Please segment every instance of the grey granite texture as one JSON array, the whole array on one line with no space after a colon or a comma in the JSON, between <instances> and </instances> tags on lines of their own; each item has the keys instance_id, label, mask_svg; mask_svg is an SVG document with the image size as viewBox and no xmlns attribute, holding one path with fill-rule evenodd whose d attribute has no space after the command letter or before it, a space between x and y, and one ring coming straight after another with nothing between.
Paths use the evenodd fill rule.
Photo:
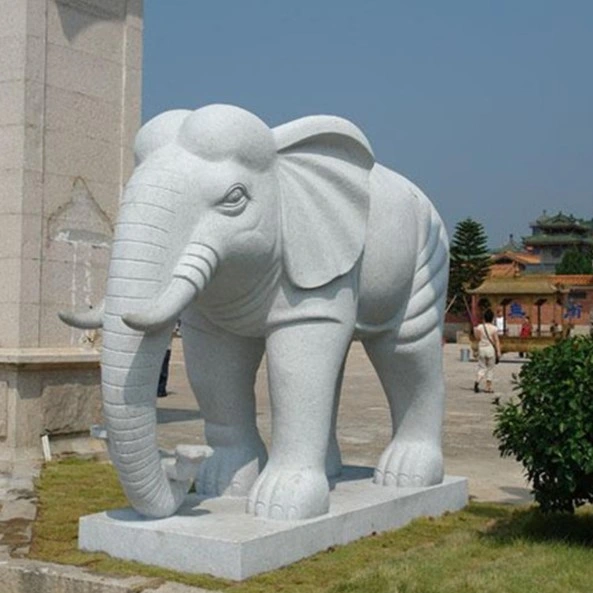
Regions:
<instances>
[{"instance_id":1,"label":"grey granite texture","mask_svg":"<svg viewBox=\"0 0 593 593\"><path fill-rule=\"evenodd\" d=\"M162 518L177 512L194 480L182 469L162 465L156 442L155 390L161 363L177 319L181 320L189 380L206 423L206 441L214 452L198 466L195 484L199 494L248 496L247 511L257 516L286 520L312 518L329 510L329 479L341 472L341 456L335 432L345 359L352 340L361 340L385 389L394 436L375 461L374 483L386 486L428 486L440 483L444 474L441 436L444 401L442 366L442 326L448 274L448 242L442 221L427 197L410 181L376 162L367 138L353 123L338 117L323 115L302 118L271 129L255 115L232 105L210 105L199 109L167 111L144 124L135 141L136 168L126 187L118 215L112 251L103 312L102 391L109 450L130 504L142 515ZM265 351L274 428L272 441L266 448L257 427L253 383ZM63 314L64 321L89 329L89 318Z\"/></svg>"},{"instance_id":2,"label":"grey granite texture","mask_svg":"<svg viewBox=\"0 0 593 593\"><path fill-rule=\"evenodd\" d=\"M309 520L278 521L245 515L246 498L220 497L205 499L195 496L189 497L174 517L148 520L129 508L82 517L79 526L79 544L82 550L106 552L112 556L191 573L204 573L235 580L240 580L290 564L300 559L337 545L343 545L365 536L400 527L420 516L439 516L445 512L459 510L468 503L467 479L446 477L440 485L423 488L382 487L372 483L373 468L348 467L332 486L329 513Z\"/></svg>"}]
</instances>

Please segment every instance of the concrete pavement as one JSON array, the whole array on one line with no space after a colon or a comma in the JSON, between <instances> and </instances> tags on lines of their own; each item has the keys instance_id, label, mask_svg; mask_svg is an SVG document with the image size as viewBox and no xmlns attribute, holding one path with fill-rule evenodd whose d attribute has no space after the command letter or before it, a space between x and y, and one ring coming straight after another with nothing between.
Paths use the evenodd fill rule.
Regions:
<instances>
[{"instance_id":1,"label":"concrete pavement","mask_svg":"<svg viewBox=\"0 0 593 593\"><path fill-rule=\"evenodd\" d=\"M460 349L468 346L447 343L444 347L444 362L447 392L444 443L446 470L448 474L468 477L470 481L470 495L477 500L518 503L530 500L529 490L523 478L521 466L513 460L500 458L496 440L492 435L493 425L492 394L475 394L473 390L476 368L476 362L461 362ZM338 421L338 435L344 464L374 466L383 449L389 441L391 433L387 403L378 379L360 343L354 343L351 348L346 368ZM166 449L173 449L177 443L204 444L203 425L199 410L185 376L183 358L180 343L176 339L170 365L169 396L158 400L159 444ZM501 363L496 367L494 384L495 396L504 401L512 394L512 375L519 372L523 360L514 354L505 354ZM265 364L265 360L258 373L256 385L258 426L267 444L270 438L270 411Z\"/></svg>"}]
</instances>

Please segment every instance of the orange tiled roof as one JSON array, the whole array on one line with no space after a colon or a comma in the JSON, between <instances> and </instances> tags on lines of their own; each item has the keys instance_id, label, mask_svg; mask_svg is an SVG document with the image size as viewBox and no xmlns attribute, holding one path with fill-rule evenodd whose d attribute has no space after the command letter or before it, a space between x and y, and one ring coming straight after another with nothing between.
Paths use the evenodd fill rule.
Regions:
<instances>
[{"instance_id":1,"label":"orange tiled roof","mask_svg":"<svg viewBox=\"0 0 593 593\"><path fill-rule=\"evenodd\" d=\"M521 275L492 275L485 279L479 287L466 291L471 294L549 294L561 292L565 293L574 287L593 289L593 275L546 275L525 274Z\"/></svg>"},{"instance_id":2,"label":"orange tiled roof","mask_svg":"<svg viewBox=\"0 0 593 593\"><path fill-rule=\"evenodd\" d=\"M487 277L479 287L466 291L470 294L505 295L538 295L555 294L566 289L559 287L554 276L530 274L512 277Z\"/></svg>"},{"instance_id":3,"label":"orange tiled roof","mask_svg":"<svg viewBox=\"0 0 593 593\"><path fill-rule=\"evenodd\" d=\"M536 264L540 263L541 259L539 255L534 254L526 252L516 252L506 251L492 256L492 260L496 262L501 259L509 259L518 263L525 264Z\"/></svg>"},{"instance_id":4,"label":"orange tiled roof","mask_svg":"<svg viewBox=\"0 0 593 593\"><path fill-rule=\"evenodd\" d=\"M533 254L524 252L526 253L517 254L517 261L527 264L537 264L541 262L541 259L540 255Z\"/></svg>"},{"instance_id":5,"label":"orange tiled roof","mask_svg":"<svg viewBox=\"0 0 593 593\"><path fill-rule=\"evenodd\" d=\"M514 277L517 272L517 266L513 263L506 263L504 264L500 263L496 263L490 266L490 277Z\"/></svg>"},{"instance_id":6,"label":"orange tiled roof","mask_svg":"<svg viewBox=\"0 0 593 593\"><path fill-rule=\"evenodd\" d=\"M580 274L578 275L556 275L552 277L555 283L560 283L564 285L577 286L589 286L593 287L593 275L589 274Z\"/></svg>"}]
</instances>

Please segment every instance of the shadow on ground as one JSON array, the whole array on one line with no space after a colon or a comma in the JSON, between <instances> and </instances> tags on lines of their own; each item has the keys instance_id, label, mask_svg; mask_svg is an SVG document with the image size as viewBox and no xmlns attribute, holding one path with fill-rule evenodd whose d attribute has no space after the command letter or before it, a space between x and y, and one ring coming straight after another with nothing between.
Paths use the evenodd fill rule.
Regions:
<instances>
[{"instance_id":1,"label":"shadow on ground","mask_svg":"<svg viewBox=\"0 0 593 593\"><path fill-rule=\"evenodd\" d=\"M157 408L157 422L160 424L165 424L179 422L183 422L202 419L202 415L199 411L194 409L166 408Z\"/></svg>"},{"instance_id":2,"label":"shadow on ground","mask_svg":"<svg viewBox=\"0 0 593 593\"><path fill-rule=\"evenodd\" d=\"M534 542L558 542L586 547L593 547L593 514L590 509L572 514L567 513L543 514L536 506L522 507L516 507L510 515L503 510L486 506L474 505L469 508L468 512L482 516L489 516L494 520L482 534L484 538L492 539L501 544L507 544L518 539Z\"/></svg>"}]
</instances>

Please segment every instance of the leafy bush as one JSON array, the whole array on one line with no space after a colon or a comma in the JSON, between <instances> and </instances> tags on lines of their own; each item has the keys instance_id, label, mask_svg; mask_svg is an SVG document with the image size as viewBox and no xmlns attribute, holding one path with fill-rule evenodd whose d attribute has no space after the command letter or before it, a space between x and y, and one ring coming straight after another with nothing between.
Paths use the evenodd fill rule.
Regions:
<instances>
[{"instance_id":1,"label":"leafy bush","mask_svg":"<svg viewBox=\"0 0 593 593\"><path fill-rule=\"evenodd\" d=\"M513 399L503 404L495 400L495 435L499 440L499 449L502 456L513 456L524 465L528 479L532 484L536 501L544 512L563 511L572 513L580 505L593 502L593 338L575 337L534 353L514 379L514 390L518 392L518 400Z\"/></svg>"}]
</instances>

